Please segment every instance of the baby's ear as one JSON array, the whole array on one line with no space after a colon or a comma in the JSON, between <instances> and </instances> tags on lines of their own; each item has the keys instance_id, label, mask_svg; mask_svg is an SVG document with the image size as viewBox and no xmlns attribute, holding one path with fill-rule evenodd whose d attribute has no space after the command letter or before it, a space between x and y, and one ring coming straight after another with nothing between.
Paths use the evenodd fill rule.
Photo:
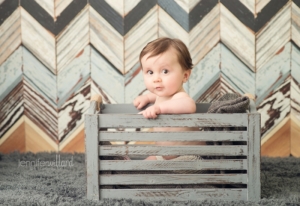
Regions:
<instances>
[{"instance_id":1,"label":"baby's ear","mask_svg":"<svg viewBox=\"0 0 300 206\"><path fill-rule=\"evenodd\" d=\"M184 82L186 82L189 78L191 74L191 69L187 69L189 70L185 70L184 73Z\"/></svg>"}]
</instances>

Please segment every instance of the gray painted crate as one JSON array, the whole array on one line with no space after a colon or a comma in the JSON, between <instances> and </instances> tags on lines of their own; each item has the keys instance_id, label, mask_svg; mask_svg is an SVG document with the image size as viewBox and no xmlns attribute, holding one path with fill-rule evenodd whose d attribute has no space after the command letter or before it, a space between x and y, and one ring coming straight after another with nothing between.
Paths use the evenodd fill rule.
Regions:
<instances>
[{"instance_id":1,"label":"gray painted crate","mask_svg":"<svg viewBox=\"0 0 300 206\"><path fill-rule=\"evenodd\" d=\"M260 114L256 111L254 103L251 101L249 112L241 114L209 114L205 113L210 104L197 104L197 112L193 114L169 115L161 115L156 119L146 119L138 113L134 106L129 104L101 105L101 115L96 109L100 105L95 101L91 101L89 112L85 116L85 131L87 182L87 198L97 200L105 198L126 198L160 200L164 199L177 200L225 199L246 200L259 200L261 191L260 180ZM99 156L144 155L191 155L191 154L204 156L217 157L193 161L155 161L133 160L100 160ZM207 145L192 145L163 147L155 145L101 145L100 141L198 141L221 142L241 142L245 144ZM245 128L241 131L204 131L160 132L126 131L122 130L108 131L107 128L150 128L153 127L234 127ZM161 188L161 185L196 185L194 184L214 186L210 188ZM102 186L122 185L149 186L152 188L125 188L115 187L108 189ZM210 172L204 174L168 173L168 171L188 171L204 170ZM137 171L133 174L100 174L101 171ZM164 174L145 174L150 171L160 171Z\"/></svg>"}]
</instances>

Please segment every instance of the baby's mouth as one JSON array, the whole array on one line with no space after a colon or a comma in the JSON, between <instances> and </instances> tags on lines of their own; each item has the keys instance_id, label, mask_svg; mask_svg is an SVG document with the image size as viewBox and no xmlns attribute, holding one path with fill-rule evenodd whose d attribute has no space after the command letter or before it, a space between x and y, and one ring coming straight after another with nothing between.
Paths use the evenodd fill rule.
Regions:
<instances>
[{"instance_id":1,"label":"baby's mouth","mask_svg":"<svg viewBox=\"0 0 300 206\"><path fill-rule=\"evenodd\" d=\"M156 90L161 91L163 88L164 87L155 87Z\"/></svg>"}]
</instances>

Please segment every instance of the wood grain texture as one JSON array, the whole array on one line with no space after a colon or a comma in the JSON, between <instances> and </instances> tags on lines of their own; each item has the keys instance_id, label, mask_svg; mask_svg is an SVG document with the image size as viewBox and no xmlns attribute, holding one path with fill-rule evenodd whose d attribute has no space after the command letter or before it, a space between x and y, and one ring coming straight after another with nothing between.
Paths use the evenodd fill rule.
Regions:
<instances>
[{"instance_id":1,"label":"wood grain texture","mask_svg":"<svg viewBox=\"0 0 300 206\"><path fill-rule=\"evenodd\" d=\"M255 37L254 32L250 30L224 6L221 3L220 14L220 32L221 40L238 58L252 70L255 71Z\"/></svg>"},{"instance_id":2,"label":"wood grain texture","mask_svg":"<svg viewBox=\"0 0 300 206\"><path fill-rule=\"evenodd\" d=\"M124 75L124 46L123 39L122 35L117 32L114 27L111 26L102 16L97 13L93 7L89 7L90 19L89 18L90 25L90 42L110 63Z\"/></svg>"},{"instance_id":3,"label":"wood grain texture","mask_svg":"<svg viewBox=\"0 0 300 206\"><path fill-rule=\"evenodd\" d=\"M1 24L0 25L0 66L2 65L4 61L6 61L9 57L11 55L15 52L21 43L21 12L19 8L18 8Z\"/></svg>"},{"instance_id":4,"label":"wood grain texture","mask_svg":"<svg viewBox=\"0 0 300 206\"><path fill-rule=\"evenodd\" d=\"M68 6L69 6L72 1L73 0L54 0L55 16L56 17L60 16L60 15L67 7Z\"/></svg>"},{"instance_id":5,"label":"wood grain texture","mask_svg":"<svg viewBox=\"0 0 300 206\"><path fill-rule=\"evenodd\" d=\"M10 128L12 128L15 123L21 118L24 112L24 105L23 88L23 84L24 83L20 82L13 88L10 93L7 94L5 98L0 101L0 137L3 138L3 135L7 132L8 132Z\"/></svg>"},{"instance_id":6,"label":"wood grain texture","mask_svg":"<svg viewBox=\"0 0 300 206\"><path fill-rule=\"evenodd\" d=\"M274 16L270 22L268 22L264 28L256 34L256 44L255 48L256 58L256 69L259 70L273 58L278 52L281 48L289 42L291 34L290 30L291 26L291 2L289 2Z\"/></svg>"},{"instance_id":7,"label":"wood grain texture","mask_svg":"<svg viewBox=\"0 0 300 206\"><path fill-rule=\"evenodd\" d=\"M186 161L159 161L155 160L151 161L137 160L127 161L109 160L105 160L99 161L100 171L116 170L117 171L121 170L122 171L133 170L137 171L152 170L163 170L161 171L170 170L227 170L246 170L248 167L247 160L229 160L223 159L218 161L210 160Z\"/></svg>"},{"instance_id":8,"label":"wood grain texture","mask_svg":"<svg viewBox=\"0 0 300 206\"><path fill-rule=\"evenodd\" d=\"M300 122L299 118L295 117L292 111L291 120L291 155L295 157L300 157Z\"/></svg>"},{"instance_id":9,"label":"wood grain texture","mask_svg":"<svg viewBox=\"0 0 300 206\"><path fill-rule=\"evenodd\" d=\"M50 1L39 0L35 0L43 9L53 17L55 17L55 2L54 0Z\"/></svg>"},{"instance_id":10,"label":"wood grain texture","mask_svg":"<svg viewBox=\"0 0 300 206\"><path fill-rule=\"evenodd\" d=\"M69 99L59 108L58 109L58 119L57 117L58 125L58 135L57 137L60 142L66 138L67 138L84 122L83 113L84 115L87 111L89 107L90 101L89 101L91 97L90 94L91 94L90 89L90 82L88 79L81 87L74 91L73 95L69 97Z\"/></svg>"},{"instance_id":11,"label":"wood grain texture","mask_svg":"<svg viewBox=\"0 0 300 206\"><path fill-rule=\"evenodd\" d=\"M17 9L19 5L19 1L17 0L1 0L0 7L0 26L5 22L8 17Z\"/></svg>"},{"instance_id":12,"label":"wood grain texture","mask_svg":"<svg viewBox=\"0 0 300 206\"><path fill-rule=\"evenodd\" d=\"M57 70L60 71L66 66L88 45L89 41L89 17L88 6L86 6L86 7L82 9L80 13L73 19L57 37L56 40L56 56Z\"/></svg>"},{"instance_id":13,"label":"wood grain texture","mask_svg":"<svg viewBox=\"0 0 300 206\"><path fill-rule=\"evenodd\" d=\"M234 174L230 175L216 174L211 175L203 174L149 174L142 174L123 176L125 175L115 175L100 175L100 181L101 185L159 185L166 184L170 185L175 184L180 184L184 181L185 184L223 184L227 183L234 184L247 184L247 174Z\"/></svg>"},{"instance_id":14,"label":"wood grain texture","mask_svg":"<svg viewBox=\"0 0 300 206\"><path fill-rule=\"evenodd\" d=\"M108 62L106 60L103 56L94 49L92 47L91 52L91 78L98 87L111 97L110 100L119 103L123 103L124 101L124 79L123 75L119 73L115 67ZM113 87L111 86L114 85ZM108 98L103 98L106 99Z\"/></svg>"},{"instance_id":15,"label":"wood grain texture","mask_svg":"<svg viewBox=\"0 0 300 206\"><path fill-rule=\"evenodd\" d=\"M261 146L261 154L262 156L275 157L285 157L290 156L291 152L291 124L290 120L287 120L285 124L279 128L272 128L274 129L272 130L276 129L277 132L272 136L262 145Z\"/></svg>"},{"instance_id":16,"label":"wood grain texture","mask_svg":"<svg viewBox=\"0 0 300 206\"><path fill-rule=\"evenodd\" d=\"M219 66L221 61L220 56L221 51L220 48L220 44L218 44L197 64L195 64L188 82L189 82L189 95L195 100L199 99L205 92L209 90L210 87L219 79L220 75L220 70Z\"/></svg>"},{"instance_id":17,"label":"wood grain texture","mask_svg":"<svg viewBox=\"0 0 300 206\"><path fill-rule=\"evenodd\" d=\"M57 81L56 83L57 91L57 101L56 99L57 107L59 108L75 93L81 88L90 77L90 62L91 48L89 45L79 52L79 54L69 63L68 63L64 69L60 70L56 77Z\"/></svg>"},{"instance_id":18,"label":"wood grain texture","mask_svg":"<svg viewBox=\"0 0 300 206\"><path fill-rule=\"evenodd\" d=\"M168 127L172 124L172 127L221 127L240 127L247 126L247 114L238 113L230 114L207 114L183 114L175 115L177 114L169 115L161 115L156 119L145 119L142 115L138 114L107 114L99 115L99 121L102 124L98 127L105 128L140 128L163 127Z\"/></svg>"},{"instance_id":19,"label":"wood grain texture","mask_svg":"<svg viewBox=\"0 0 300 206\"><path fill-rule=\"evenodd\" d=\"M256 3L255 8L256 14L262 11L262 9L272 0L256 0Z\"/></svg>"},{"instance_id":20,"label":"wood grain texture","mask_svg":"<svg viewBox=\"0 0 300 206\"><path fill-rule=\"evenodd\" d=\"M296 4L293 1L292 4L292 12L291 16L292 20L291 29L291 38L295 44L297 44L299 48L300 46L300 7Z\"/></svg>"},{"instance_id":21,"label":"wood grain texture","mask_svg":"<svg viewBox=\"0 0 300 206\"><path fill-rule=\"evenodd\" d=\"M247 9L253 13L254 15L255 13L255 9L257 5L256 6L256 1L258 0L240 0L241 3L244 4L245 7L247 7Z\"/></svg>"},{"instance_id":22,"label":"wood grain texture","mask_svg":"<svg viewBox=\"0 0 300 206\"><path fill-rule=\"evenodd\" d=\"M78 134L76 131L71 134L75 136L73 138L72 136L72 140L69 136L68 139L70 138L71 140L63 147L62 148L60 144L59 146L59 150L60 152L73 153L85 153L85 137L84 130L82 127ZM76 133L76 135L73 134Z\"/></svg>"},{"instance_id":23,"label":"wood grain texture","mask_svg":"<svg viewBox=\"0 0 300 206\"><path fill-rule=\"evenodd\" d=\"M21 25L22 23L21 32L22 44L38 59L52 72L55 73L56 68L55 39L54 35L50 33L41 25L25 10L21 8Z\"/></svg>"},{"instance_id":24,"label":"wood grain texture","mask_svg":"<svg viewBox=\"0 0 300 206\"><path fill-rule=\"evenodd\" d=\"M14 152L12 151L24 152L26 151L25 140L25 126L24 119L22 118L20 118L18 122L15 123L13 127L10 128L11 131L10 132L9 136L7 137L2 136L1 140L4 138L5 138L5 141L1 142L0 147L0 153L8 154L9 153Z\"/></svg>"},{"instance_id":25,"label":"wood grain texture","mask_svg":"<svg viewBox=\"0 0 300 206\"><path fill-rule=\"evenodd\" d=\"M12 53L6 61L1 64L0 65L0 102L18 85L22 80L22 47L19 47Z\"/></svg>"},{"instance_id":26,"label":"wood grain texture","mask_svg":"<svg viewBox=\"0 0 300 206\"><path fill-rule=\"evenodd\" d=\"M126 73L131 69L138 63L140 51L148 42L157 38L158 24L158 8L159 7L155 6L149 10L147 14L140 19L140 21L132 27L124 37L124 68L125 68L124 72Z\"/></svg>"},{"instance_id":27,"label":"wood grain texture","mask_svg":"<svg viewBox=\"0 0 300 206\"><path fill-rule=\"evenodd\" d=\"M250 69L231 52L225 45L221 44L221 76L229 83L230 83L234 90L241 94L247 93L254 94L255 94L255 73Z\"/></svg>"},{"instance_id":28,"label":"wood grain texture","mask_svg":"<svg viewBox=\"0 0 300 206\"><path fill-rule=\"evenodd\" d=\"M124 3L124 0L114 1L116 0L105 0L105 2L123 17L124 17L124 8L126 4L127 6L127 3ZM133 1L129 1L129 4L133 5L133 7L137 5L136 4L140 1L135 0Z\"/></svg>"},{"instance_id":29,"label":"wood grain texture","mask_svg":"<svg viewBox=\"0 0 300 206\"><path fill-rule=\"evenodd\" d=\"M117 132L113 132L99 131L99 137L100 137L99 141L143 141L141 140L148 141L204 141L248 141L247 136L247 131L235 131L227 132L229 131L216 132L210 133L212 132L197 131L181 132L183 131L169 132Z\"/></svg>"},{"instance_id":30,"label":"wood grain texture","mask_svg":"<svg viewBox=\"0 0 300 206\"><path fill-rule=\"evenodd\" d=\"M207 54L213 50L214 48L218 46L218 42L220 41L220 4L217 4L212 10L197 23L189 33L189 44L186 45L188 46L193 62L194 66L195 65L199 64L200 61L205 58Z\"/></svg>"},{"instance_id":31,"label":"wood grain texture","mask_svg":"<svg viewBox=\"0 0 300 206\"><path fill-rule=\"evenodd\" d=\"M256 105L257 105L261 104L264 99L268 96L270 95L273 90L278 88L286 79L290 74L291 70L291 44L290 42L285 45L285 46L278 50L277 55L276 55L267 63L260 69L257 71L256 76Z\"/></svg>"},{"instance_id":32,"label":"wood grain texture","mask_svg":"<svg viewBox=\"0 0 300 206\"><path fill-rule=\"evenodd\" d=\"M287 78L284 83L283 83L277 88L273 90L257 108L257 110L261 115L261 131L262 137L272 130L279 123L287 116L290 114L291 105L290 104L290 78Z\"/></svg>"},{"instance_id":33,"label":"wood grain texture","mask_svg":"<svg viewBox=\"0 0 300 206\"><path fill-rule=\"evenodd\" d=\"M210 198L219 199L230 199L239 200L246 199L247 197L246 189L179 189L181 190L173 189L154 189L150 191L146 189L135 189L131 190L123 189L119 189L117 195L114 189L100 189L100 194L101 198L112 198L116 197L116 195L120 198L142 199L149 200L165 200L167 196L169 200L179 201L198 200L202 200Z\"/></svg>"},{"instance_id":34,"label":"wood grain texture","mask_svg":"<svg viewBox=\"0 0 300 206\"><path fill-rule=\"evenodd\" d=\"M146 90L146 87L144 81L142 68L138 62L133 68L126 73L124 77L125 83L125 96L124 103L132 103L135 98L140 95L141 95L142 92Z\"/></svg>"},{"instance_id":35,"label":"wood grain texture","mask_svg":"<svg viewBox=\"0 0 300 206\"><path fill-rule=\"evenodd\" d=\"M37 127L37 125L29 119L27 118L25 118L25 138L26 152L31 152L35 153L40 152L56 152L58 151L58 147L57 143L54 142L51 137L50 137Z\"/></svg>"}]
</instances>

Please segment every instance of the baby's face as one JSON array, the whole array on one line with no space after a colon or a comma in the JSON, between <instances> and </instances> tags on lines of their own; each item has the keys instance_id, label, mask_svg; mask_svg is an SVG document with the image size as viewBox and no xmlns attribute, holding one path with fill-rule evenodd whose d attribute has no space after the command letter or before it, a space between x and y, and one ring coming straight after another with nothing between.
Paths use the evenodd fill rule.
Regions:
<instances>
[{"instance_id":1,"label":"baby's face","mask_svg":"<svg viewBox=\"0 0 300 206\"><path fill-rule=\"evenodd\" d=\"M151 53L145 55L141 60L143 71L143 75L145 84L148 90L153 93L160 97L170 97L178 92L183 91L183 83L186 82L190 74L191 70L184 70L179 63L177 57L176 51L174 48L170 48L164 53L157 56L152 57L148 58L151 54Z\"/></svg>"}]
</instances>

